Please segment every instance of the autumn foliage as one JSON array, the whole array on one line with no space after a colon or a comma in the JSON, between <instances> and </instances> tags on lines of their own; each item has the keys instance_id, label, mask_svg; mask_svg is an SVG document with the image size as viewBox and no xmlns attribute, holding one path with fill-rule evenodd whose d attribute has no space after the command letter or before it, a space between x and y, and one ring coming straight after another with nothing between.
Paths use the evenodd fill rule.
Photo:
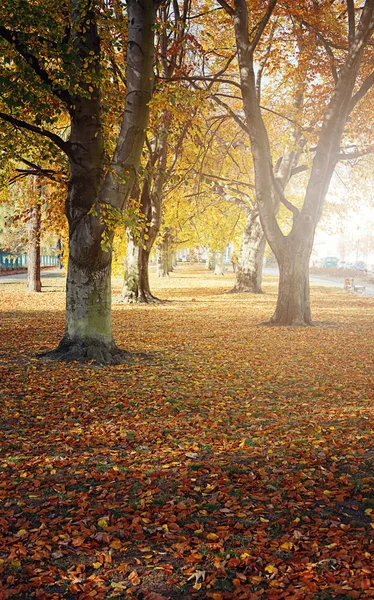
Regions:
<instances>
[{"instance_id":1,"label":"autumn foliage","mask_svg":"<svg viewBox=\"0 0 374 600\"><path fill-rule=\"evenodd\" d=\"M179 267L169 280L153 281L158 296L170 300L159 306L114 306L113 320L116 338L131 353L127 364L105 367L39 361L35 355L57 343L64 326L64 297L61 278L47 279L42 297L26 296L22 285L1 285L2 369L0 519L0 598L85 599L123 598L148 600L207 599L313 599L374 597L373 407L373 299L351 296L338 289L313 288L313 299L318 327L305 329L258 327L276 301L276 281L266 278L264 296L224 295L232 283L232 275L218 279L201 268Z\"/></svg>"}]
</instances>

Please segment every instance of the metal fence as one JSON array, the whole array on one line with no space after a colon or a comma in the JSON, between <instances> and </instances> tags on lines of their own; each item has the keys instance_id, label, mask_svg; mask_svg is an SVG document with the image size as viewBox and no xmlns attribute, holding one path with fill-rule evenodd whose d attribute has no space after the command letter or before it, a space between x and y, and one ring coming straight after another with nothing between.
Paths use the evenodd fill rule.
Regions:
<instances>
[{"instance_id":1,"label":"metal fence","mask_svg":"<svg viewBox=\"0 0 374 600\"><path fill-rule=\"evenodd\" d=\"M0 250L0 270L9 270L23 268L27 268L27 254L18 254L8 253ZM49 255L41 255L40 259L40 263L41 267L46 267L59 266L60 262L57 256Z\"/></svg>"}]
</instances>

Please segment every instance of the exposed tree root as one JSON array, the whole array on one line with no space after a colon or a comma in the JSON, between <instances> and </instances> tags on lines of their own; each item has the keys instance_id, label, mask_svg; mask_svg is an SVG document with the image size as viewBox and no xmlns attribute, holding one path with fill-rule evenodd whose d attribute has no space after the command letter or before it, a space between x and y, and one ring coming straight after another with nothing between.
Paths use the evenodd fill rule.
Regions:
<instances>
[{"instance_id":1,"label":"exposed tree root","mask_svg":"<svg viewBox=\"0 0 374 600\"><path fill-rule=\"evenodd\" d=\"M312 321L306 322L308 321L295 319L295 320L289 323L287 323L270 319L271 320L259 322L258 325L262 326L273 327L308 327L314 327L315 323Z\"/></svg>"},{"instance_id":2,"label":"exposed tree root","mask_svg":"<svg viewBox=\"0 0 374 600\"><path fill-rule=\"evenodd\" d=\"M131 355L117 347L114 343L108 344L95 340L89 341L84 341L71 340L64 338L55 350L49 351L38 355L38 357L44 360L52 360L64 362L70 362L75 361L82 363L93 362L100 365L112 365L125 363L131 361Z\"/></svg>"},{"instance_id":3,"label":"exposed tree root","mask_svg":"<svg viewBox=\"0 0 374 600\"><path fill-rule=\"evenodd\" d=\"M162 304L164 301L156 297L149 293L143 293L137 297L135 294L130 294L122 295L115 300L115 304Z\"/></svg>"},{"instance_id":4,"label":"exposed tree root","mask_svg":"<svg viewBox=\"0 0 374 600\"><path fill-rule=\"evenodd\" d=\"M138 300L138 302L142 303L157 304L162 304L163 302L162 300L154 296L150 293L143 293Z\"/></svg>"},{"instance_id":5,"label":"exposed tree root","mask_svg":"<svg viewBox=\"0 0 374 600\"><path fill-rule=\"evenodd\" d=\"M262 294L264 293L262 289L261 289L258 291L247 287L243 288L240 288L235 286L235 287L225 292L225 293L229 294L240 293L245 293Z\"/></svg>"}]
</instances>

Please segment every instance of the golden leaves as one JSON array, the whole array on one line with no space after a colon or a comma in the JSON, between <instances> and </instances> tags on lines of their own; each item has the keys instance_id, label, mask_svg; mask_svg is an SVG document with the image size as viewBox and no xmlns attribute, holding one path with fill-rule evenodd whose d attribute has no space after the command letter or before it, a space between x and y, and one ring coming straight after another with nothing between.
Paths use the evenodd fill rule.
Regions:
<instances>
[{"instance_id":1,"label":"golden leaves","mask_svg":"<svg viewBox=\"0 0 374 600\"><path fill-rule=\"evenodd\" d=\"M269 330L256 325L274 302L274 282L266 280L264 296L247 299L222 293L232 281L231 275L218 282L199 266L182 267L167 281L157 282L157 293L173 301L163 305L114 309L117 340L124 346L131 326L130 349L142 347L153 355L152 361L104 369L39 362L32 356L39 345L51 346L62 325L63 295L59 288L37 300L25 296L20 288L0 289L3 324L18 335L9 338L1 419L6 429L0 429L3 458L0 464L0 491L18 503L0 507L0 578L8 588L22 586L45 593L63 577L70 594L91 596L103 600L110 595L177 598L181 590L200 599L223 600L229 595L292 595L291 587L299 586L307 600L313 599L320 588L355 597L372 592L372 554L369 541L373 532L372 473L370 469L372 438L372 411L366 361L373 345L371 303L366 304L358 319L356 298L329 291L313 293L318 318L325 321L327 313L342 326L333 329L293 330ZM30 584L29 566L38 571ZM190 303L191 289L198 302ZM346 327L356 332L348 337Z\"/></svg>"}]
</instances>

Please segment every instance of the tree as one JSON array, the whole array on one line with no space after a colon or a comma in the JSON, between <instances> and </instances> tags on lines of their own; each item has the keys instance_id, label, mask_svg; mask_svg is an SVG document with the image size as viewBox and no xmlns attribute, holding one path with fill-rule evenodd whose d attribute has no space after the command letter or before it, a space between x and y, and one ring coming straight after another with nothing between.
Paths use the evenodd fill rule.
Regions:
<instances>
[{"instance_id":1,"label":"tree","mask_svg":"<svg viewBox=\"0 0 374 600\"><path fill-rule=\"evenodd\" d=\"M206 128L210 135L205 141L206 149L201 158L200 175L208 178L215 192L227 201L239 205L248 219L243 231L240 256L235 285L231 292L243 292L262 293L262 275L265 241L256 200L253 171L253 161L248 148L248 133L243 113L241 98L237 94L237 88L241 88L235 80L234 62L235 56L232 52L230 33L227 29L227 17L221 14L212 23L204 21L202 32L209 40L204 56L215 57L207 69L202 62L199 73L188 78L194 87L206 95L207 99L213 99L217 107L212 106L206 123ZM290 86L283 74L284 81L280 82L277 76L277 86L281 83L283 92L286 84L289 88L288 92L294 100L288 120L292 125L291 132L286 132L284 126L280 127L278 122L281 114L274 105L274 95L266 109L267 124L275 134L277 151L274 157L276 164L274 175L277 186L283 190L293 175L301 170L296 168L306 142L297 119L301 107L303 86L300 82L300 78ZM274 23L272 27L261 56L257 61L256 93L259 104L262 99L262 79L265 68L273 55L278 23ZM277 199L273 207L276 213L280 205ZM284 94L282 94L282 106L284 109ZM283 153L278 153L283 146Z\"/></svg>"},{"instance_id":2,"label":"tree","mask_svg":"<svg viewBox=\"0 0 374 600\"><path fill-rule=\"evenodd\" d=\"M374 74L372 70L372 49L370 42L374 28L374 0L368 0L360 7L347 0L346 7L342 12L341 3L327 2L314 3L312 10L307 2L291 8L283 14L284 18L292 17L298 24L298 33L308 31L326 50L331 67L326 94L327 100L323 108L311 170L301 210L287 200L282 189L277 184L272 163L271 142L262 114L256 88L255 61L254 56L266 28L277 7L277 0L269 0L266 10L250 34L247 0L234 0L234 9L224 0L217 1L232 18L237 46L241 96L254 161L256 196L262 225L268 241L278 261L280 272L279 290L276 310L269 323L283 325L312 325L310 305L309 282L309 262L316 227L320 218L329 184L341 151L341 144L347 121L356 107L374 83ZM274 207L277 202L282 202L292 214L293 220L291 231L286 236L282 231L276 218ZM299 63L303 60L302 51L298 58ZM296 34L291 25L288 32ZM321 77L327 78L325 71ZM346 17L345 25L342 17Z\"/></svg>"},{"instance_id":3,"label":"tree","mask_svg":"<svg viewBox=\"0 0 374 600\"><path fill-rule=\"evenodd\" d=\"M123 209L133 185L140 160L153 86L154 26L156 2L147 0L140 4L134 0L127 0L127 42L124 46L122 5L100 6L95 0L64 2L56 13L54 1L32 5L18 1L16 8L13 1L2 3L0 33L1 47L8 60L2 67L5 74L2 78L4 90L3 103L8 109L0 112L0 118L11 126L45 138L67 156L69 164L69 181L65 210L69 226L69 258L66 295L66 323L64 336L56 350L48 353L48 357L63 360L95 360L102 363L120 362L124 356L114 343L111 325L111 268L113 229L111 225L113 213ZM123 74L115 59L127 52L126 95L119 132L111 131L105 138L103 126L105 119L101 97L102 91L114 86L113 82ZM52 129L62 111L67 115L69 124L67 140ZM45 121L51 126L47 129L44 125Z\"/></svg>"},{"instance_id":4,"label":"tree","mask_svg":"<svg viewBox=\"0 0 374 600\"><path fill-rule=\"evenodd\" d=\"M158 12L158 32L156 48L157 68L156 87L151 105L151 112L149 130L147 134L146 160L139 186L135 193L139 198L140 227L134 233L130 227L127 233L127 250L125 264L124 284L120 301L146 303L159 301L152 293L150 287L148 269L149 257L161 227L163 202L181 181L175 174L178 162L182 156L184 140L188 132L193 126L193 122L197 112L199 97L185 86L177 86L166 82L176 73L180 74L188 68L188 62L193 59L195 39L188 33L188 21L191 3L184 1L180 9L177 1L170 5L161 6Z\"/></svg>"}]
</instances>

